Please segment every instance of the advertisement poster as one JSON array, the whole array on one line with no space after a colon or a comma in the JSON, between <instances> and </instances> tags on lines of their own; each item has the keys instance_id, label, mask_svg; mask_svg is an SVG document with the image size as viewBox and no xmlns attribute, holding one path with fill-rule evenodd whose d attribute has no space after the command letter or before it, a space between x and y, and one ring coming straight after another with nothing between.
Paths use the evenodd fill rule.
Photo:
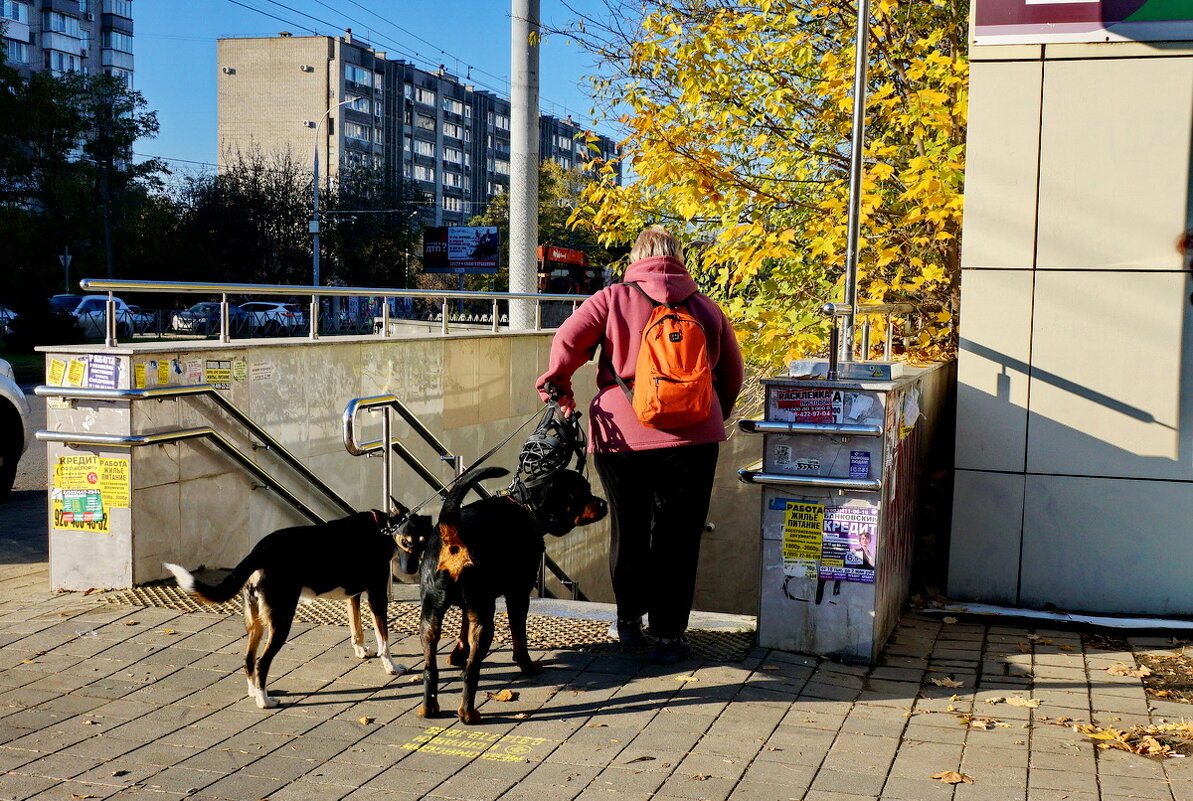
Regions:
<instances>
[{"instance_id":1,"label":"advertisement poster","mask_svg":"<svg viewBox=\"0 0 1193 801\"><path fill-rule=\"evenodd\" d=\"M429 227L424 229L424 271L430 273L497 273L500 248L498 228L494 226L453 226L449 227Z\"/></svg>"},{"instance_id":2,"label":"advertisement poster","mask_svg":"<svg viewBox=\"0 0 1193 801\"><path fill-rule=\"evenodd\" d=\"M84 357L87 361L86 387L96 389L115 389L119 387L122 366L119 358L115 356L92 354Z\"/></svg>"},{"instance_id":3,"label":"advertisement poster","mask_svg":"<svg viewBox=\"0 0 1193 801\"><path fill-rule=\"evenodd\" d=\"M973 0L974 44L983 45L1110 42L1115 41L1180 41L1193 39L1193 6L1186 0Z\"/></svg>"},{"instance_id":4,"label":"advertisement poster","mask_svg":"<svg viewBox=\"0 0 1193 801\"><path fill-rule=\"evenodd\" d=\"M823 542L819 568L819 578L823 580L838 580L865 583L874 583L878 514L878 507L837 506L823 509Z\"/></svg>"},{"instance_id":5,"label":"advertisement poster","mask_svg":"<svg viewBox=\"0 0 1193 801\"><path fill-rule=\"evenodd\" d=\"M171 365L170 360L163 359L156 362L157 374L157 383L164 386L168 384L170 380L170 369Z\"/></svg>"},{"instance_id":6,"label":"advertisement poster","mask_svg":"<svg viewBox=\"0 0 1193 801\"><path fill-rule=\"evenodd\" d=\"M58 359L51 359L49 362L47 378L49 386L62 386L66 373L66 362Z\"/></svg>"},{"instance_id":7,"label":"advertisement poster","mask_svg":"<svg viewBox=\"0 0 1193 801\"><path fill-rule=\"evenodd\" d=\"M66 377L67 385L77 387L83 387L86 373L86 365L83 361L71 359L66 370Z\"/></svg>"},{"instance_id":8,"label":"advertisement poster","mask_svg":"<svg viewBox=\"0 0 1193 801\"><path fill-rule=\"evenodd\" d=\"M819 561L822 549L822 532L825 508L822 504L803 502L780 498L771 502L784 511L783 542L783 566L785 575L803 578L816 578Z\"/></svg>"},{"instance_id":9,"label":"advertisement poster","mask_svg":"<svg viewBox=\"0 0 1193 801\"><path fill-rule=\"evenodd\" d=\"M783 419L793 422L829 424L841 422L842 404L842 391L823 389L784 389L775 392L774 403Z\"/></svg>"},{"instance_id":10,"label":"advertisement poster","mask_svg":"<svg viewBox=\"0 0 1193 801\"><path fill-rule=\"evenodd\" d=\"M51 492L51 504L53 527L62 530L109 533L110 510L115 507L128 508L130 500L129 462L127 458L103 458L93 455L58 456L54 467Z\"/></svg>"},{"instance_id":11,"label":"advertisement poster","mask_svg":"<svg viewBox=\"0 0 1193 801\"><path fill-rule=\"evenodd\" d=\"M205 378L204 383L210 384L217 389L227 390L231 388L232 372L232 365L231 361L217 360L207 360L205 366Z\"/></svg>"}]
</instances>

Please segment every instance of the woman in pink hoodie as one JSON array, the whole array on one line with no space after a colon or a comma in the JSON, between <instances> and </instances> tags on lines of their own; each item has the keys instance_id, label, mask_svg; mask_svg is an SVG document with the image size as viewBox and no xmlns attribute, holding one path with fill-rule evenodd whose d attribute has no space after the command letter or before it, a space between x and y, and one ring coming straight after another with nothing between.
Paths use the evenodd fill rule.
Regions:
<instances>
[{"instance_id":1,"label":"woman in pink hoodie","mask_svg":"<svg viewBox=\"0 0 1193 801\"><path fill-rule=\"evenodd\" d=\"M680 242L658 225L640 233L630 253L631 261L621 283L610 285L585 301L559 328L554 338L548 371L536 381L540 393L546 401L545 385L554 383L563 398L564 409L574 408L571 377L578 368L597 355L599 391L590 407L590 447L611 507L610 567L617 604L616 634L623 644L645 644L640 618L648 614L651 633L657 640L650 659L668 665L686 657L691 649L684 637L693 599L701 536L705 525L720 443L726 439L724 426L743 384L743 363L736 336L720 307L701 292L684 266ZM628 384L633 381L643 329L654 307L643 293L660 304L681 304L704 328L714 387L711 411L705 421L666 431L641 424L616 376Z\"/></svg>"}]
</instances>

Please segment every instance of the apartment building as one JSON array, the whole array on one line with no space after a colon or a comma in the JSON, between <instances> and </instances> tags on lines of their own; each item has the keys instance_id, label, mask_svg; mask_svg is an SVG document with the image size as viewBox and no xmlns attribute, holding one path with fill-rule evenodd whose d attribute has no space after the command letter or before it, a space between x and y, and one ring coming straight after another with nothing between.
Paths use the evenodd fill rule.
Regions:
<instances>
[{"instance_id":1,"label":"apartment building","mask_svg":"<svg viewBox=\"0 0 1193 801\"><path fill-rule=\"evenodd\" d=\"M113 75L122 78L131 86L134 72L133 39L133 0L0 0L0 19L3 23L2 43L6 63L25 76L40 70L50 70L57 74L72 72Z\"/></svg>"},{"instance_id":2,"label":"apartment building","mask_svg":"<svg viewBox=\"0 0 1193 801\"><path fill-rule=\"evenodd\" d=\"M429 72L403 60L393 60L347 32L342 36L295 37L285 33L266 38L225 38L218 41L218 143L221 162L235 152L289 152L302 162L312 159L317 147L322 170L333 176L342 165L367 164L383 169L391 179L414 180L431 199L423 222L436 225L462 224L483 210L492 197L509 189L510 102L490 92L478 89L442 68ZM591 154L583 140L583 128L571 121L541 116L540 129L541 156L571 167L581 166ZM596 143L606 158L616 154L616 143L604 136Z\"/></svg>"}]
</instances>

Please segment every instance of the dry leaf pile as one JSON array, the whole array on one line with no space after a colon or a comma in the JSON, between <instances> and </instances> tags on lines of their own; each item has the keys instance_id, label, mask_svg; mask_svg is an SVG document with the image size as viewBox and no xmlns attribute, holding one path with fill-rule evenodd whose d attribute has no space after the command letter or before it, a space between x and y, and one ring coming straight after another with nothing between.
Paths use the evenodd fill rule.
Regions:
<instances>
[{"instance_id":1,"label":"dry leaf pile","mask_svg":"<svg viewBox=\"0 0 1193 801\"><path fill-rule=\"evenodd\" d=\"M493 701L502 702L511 702L517 700L519 696L519 693L506 689L496 692L486 692L487 697Z\"/></svg>"},{"instance_id":2,"label":"dry leaf pile","mask_svg":"<svg viewBox=\"0 0 1193 801\"><path fill-rule=\"evenodd\" d=\"M1147 726L1135 726L1125 730L1120 730L1109 727L1099 727L1091 724L1074 726L1074 731L1084 734L1096 743L1099 748L1121 750L1136 754L1163 758L1187 754L1193 751L1193 723L1183 720L1178 723L1155 724Z\"/></svg>"},{"instance_id":3,"label":"dry leaf pile","mask_svg":"<svg viewBox=\"0 0 1193 801\"><path fill-rule=\"evenodd\" d=\"M945 678L934 678L929 680L929 683L938 686L950 688L959 688L965 686L964 682L947 677Z\"/></svg>"},{"instance_id":4,"label":"dry leaf pile","mask_svg":"<svg viewBox=\"0 0 1193 801\"><path fill-rule=\"evenodd\" d=\"M1105 669L1112 675L1127 677L1144 678L1151 675L1152 671L1146 666L1136 666L1124 663L1117 663Z\"/></svg>"}]
</instances>

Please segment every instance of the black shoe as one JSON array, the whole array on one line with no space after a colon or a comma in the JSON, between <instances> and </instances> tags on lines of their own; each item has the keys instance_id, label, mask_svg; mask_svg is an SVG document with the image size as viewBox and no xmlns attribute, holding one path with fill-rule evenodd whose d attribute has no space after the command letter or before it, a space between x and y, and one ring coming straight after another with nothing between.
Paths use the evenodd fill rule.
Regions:
<instances>
[{"instance_id":1,"label":"black shoe","mask_svg":"<svg viewBox=\"0 0 1193 801\"><path fill-rule=\"evenodd\" d=\"M640 619L624 620L618 619L610 625L608 632L610 637L615 637L620 644L627 646L644 646L648 641L643 633Z\"/></svg>"},{"instance_id":2,"label":"black shoe","mask_svg":"<svg viewBox=\"0 0 1193 801\"><path fill-rule=\"evenodd\" d=\"M691 655L691 647L689 642L683 637L672 639L658 638L650 656L650 662L656 664L669 665L677 663Z\"/></svg>"}]
</instances>

